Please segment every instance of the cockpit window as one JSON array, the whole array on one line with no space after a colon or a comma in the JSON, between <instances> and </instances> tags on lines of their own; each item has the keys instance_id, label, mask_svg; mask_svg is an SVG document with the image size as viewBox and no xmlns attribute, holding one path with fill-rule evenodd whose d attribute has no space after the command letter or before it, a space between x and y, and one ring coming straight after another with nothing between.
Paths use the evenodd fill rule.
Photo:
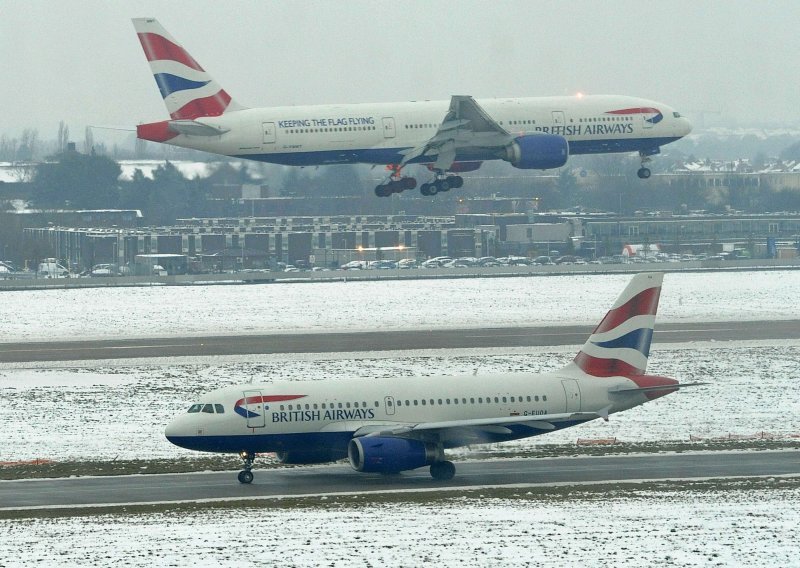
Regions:
<instances>
[{"instance_id":1,"label":"cockpit window","mask_svg":"<svg viewBox=\"0 0 800 568\"><path fill-rule=\"evenodd\" d=\"M682 118L682 115L678 112L673 112L673 117L676 118Z\"/></svg>"},{"instance_id":2,"label":"cockpit window","mask_svg":"<svg viewBox=\"0 0 800 568\"><path fill-rule=\"evenodd\" d=\"M203 404L202 412L205 413L214 413L213 405L211 404L205 404L204 406Z\"/></svg>"},{"instance_id":3,"label":"cockpit window","mask_svg":"<svg viewBox=\"0 0 800 568\"><path fill-rule=\"evenodd\" d=\"M220 414L224 413L224 408L222 404L216 404L214 405L215 407L216 413Z\"/></svg>"},{"instance_id":4,"label":"cockpit window","mask_svg":"<svg viewBox=\"0 0 800 568\"><path fill-rule=\"evenodd\" d=\"M188 413L199 413L203 405L199 404L192 404L188 410Z\"/></svg>"}]
</instances>

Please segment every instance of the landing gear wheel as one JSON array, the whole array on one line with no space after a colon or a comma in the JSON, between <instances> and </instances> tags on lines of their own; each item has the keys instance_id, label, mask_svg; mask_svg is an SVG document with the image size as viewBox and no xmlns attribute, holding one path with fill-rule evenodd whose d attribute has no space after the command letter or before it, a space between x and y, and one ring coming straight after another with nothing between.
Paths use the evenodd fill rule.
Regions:
<instances>
[{"instance_id":1,"label":"landing gear wheel","mask_svg":"<svg viewBox=\"0 0 800 568\"><path fill-rule=\"evenodd\" d=\"M463 185L464 181L463 177L459 176L450 176L452 177L448 178L448 182L451 188L456 189L460 189Z\"/></svg>"},{"instance_id":2,"label":"landing gear wheel","mask_svg":"<svg viewBox=\"0 0 800 568\"><path fill-rule=\"evenodd\" d=\"M392 194L392 190L390 186L386 184L382 184L375 187L375 195L379 197L387 197Z\"/></svg>"},{"instance_id":3,"label":"landing gear wheel","mask_svg":"<svg viewBox=\"0 0 800 568\"><path fill-rule=\"evenodd\" d=\"M445 178L434 181L434 184L438 192L446 192L450 190L451 186L449 182L449 178Z\"/></svg>"},{"instance_id":4,"label":"landing gear wheel","mask_svg":"<svg viewBox=\"0 0 800 568\"><path fill-rule=\"evenodd\" d=\"M441 461L439 462L434 462L430 467L430 474L435 479L444 481L452 479L455 474L455 467L453 463L449 461Z\"/></svg>"},{"instance_id":5,"label":"landing gear wheel","mask_svg":"<svg viewBox=\"0 0 800 568\"><path fill-rule=\"evenodd\" d=\"M646 179L650 178L651 174L650 168L642 167L637 172L638 177L641 179Z\"/></svg>"},{"instance_id":6,"label":"landing gear wheel","mask_svg":"<svg viewBox=\"0 0 800 568\"><path fill-rule=\"evenodd\" d=\"M420 193L424 196L430 196L435 195L438 191L438 189L434 183L423 183L420 187Z\"/></svg>"},{"instance_id":7,"label":"landing gear wheel","mask_svg":"<svg viewBox=\"0 0 800 568\"><path fill-rule=\"evenodd\" d=\"M417 182L415 178L411 177L409 177L401 179L402 185L402 189L405 190L411 190L415 188L416 188Z\"/></svg>"},{"instance_id":8,"label":"landing gear wheel","mask_svg":"<svg viewBox=\"0 0 800 568\"><path fill-rule=\"evenodd\" d=\"M254 476L252 472L248 470L244 470L239 472L238 477L238 481L242 484L250 484L253 480Z\"/></svg>"}]
</instances>

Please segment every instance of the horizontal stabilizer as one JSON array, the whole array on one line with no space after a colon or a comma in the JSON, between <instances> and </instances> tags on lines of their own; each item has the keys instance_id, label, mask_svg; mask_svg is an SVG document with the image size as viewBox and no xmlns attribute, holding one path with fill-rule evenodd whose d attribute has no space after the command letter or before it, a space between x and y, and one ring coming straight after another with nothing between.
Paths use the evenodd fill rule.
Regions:
<instances>
[{"instance_id":1,"label":"horizontal stabilizer","mask_svg":"<svg viewBox=\"0 0 800 568\"><path fill-rule=\"evenodd\" d=\"M169 129L180 134L195 136L218 136L229 131L231 129L206 124L192 120L173 120L168 122Z\"/></svg>"},{"instance_id":2,"label":"horizontal stabilizer","mask_svg":"<svg viewBox=\"0 0 800 568\"><path fill-rule=\"evenodd\" d=\"M694 383L681 383L666 385L662 385L642 387L626 388L613 389L609 391L609 394L627 394L641 392L639 393L669 390L674 390L687 387L699 386L709 384L702 382L698 382Z\"/></svg>"}]
</instances>

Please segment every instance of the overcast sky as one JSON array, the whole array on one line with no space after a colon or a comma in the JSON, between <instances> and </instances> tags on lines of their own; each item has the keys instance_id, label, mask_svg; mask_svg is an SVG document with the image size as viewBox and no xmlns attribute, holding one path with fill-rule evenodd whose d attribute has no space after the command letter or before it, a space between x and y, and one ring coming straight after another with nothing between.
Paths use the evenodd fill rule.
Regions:
<instances>
[{"instance_id":1,"label":"overcast sky","mask_svg":"<svg viewBox=\"0 0 800 568\"><path fill-rule=\"evenodd\" d=\"M477 0L256 1L158 0L111 2L103 0L0 1L1 107L0 133L16 136L26 127L36 127L44 139L55 138L60 120L68 122L74 139L82 140L86 124L131 126L168 117L129 18L154 16L234 98L247 106L265 106L448 98L455 93L479 97L540 96L581 92L640 96L662 101L692 116L698 111L719 111L725 118L744 123L800 124L800 4L797 0L744 1L664 0L597 1Z\"/></svg>"}]
</instances>

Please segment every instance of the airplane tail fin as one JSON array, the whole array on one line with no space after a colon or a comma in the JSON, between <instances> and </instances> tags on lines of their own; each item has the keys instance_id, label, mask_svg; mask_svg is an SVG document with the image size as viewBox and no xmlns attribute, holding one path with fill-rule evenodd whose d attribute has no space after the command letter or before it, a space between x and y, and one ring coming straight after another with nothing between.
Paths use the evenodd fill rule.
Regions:
<instances>
[{"instance_id":1,"label":"airplane tail fin","mask_svg":"<svg viewBox=\"0 0 800 568\"><path fill-rule=\"evenodd\" d=\"M154 18L136 18L132 21L169 114L173 120L192 120L199 117L210 116L218 116L226 112L245 108L233 100L229 95Z\"/></svg>"},{"instance_id":2,"label":"airplane tail fin","mask_svg":"<svg viewBox=\"0 0 800 568\"><path fill-rule=\"evenodd\" d=\"M634 277L593 332L574 359L567 367L572 369L576 367L586 374L597 377L621 376L626 377L645 375L663 277L663 273L642 273Z\"/></svg>"}]
</instances>

